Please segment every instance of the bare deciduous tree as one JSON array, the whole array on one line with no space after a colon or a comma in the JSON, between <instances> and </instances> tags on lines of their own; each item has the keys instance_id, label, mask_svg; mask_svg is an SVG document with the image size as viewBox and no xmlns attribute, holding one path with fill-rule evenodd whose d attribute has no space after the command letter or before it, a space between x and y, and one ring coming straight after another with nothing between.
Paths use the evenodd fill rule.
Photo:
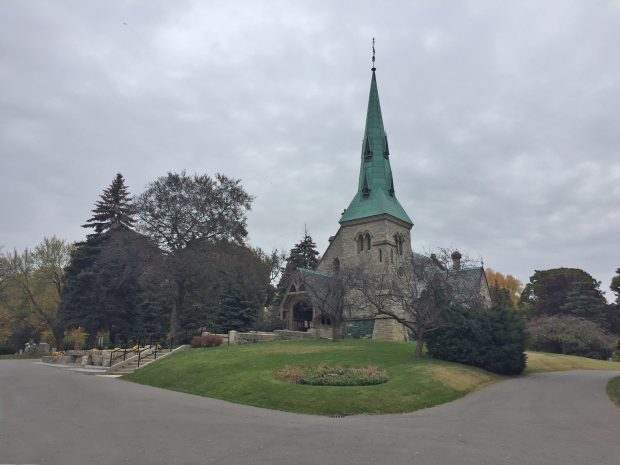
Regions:
<instances>
[{"instance_id":1,"label":"bare deciduous tree","mask_svg":"<svg viewBox=\"0 0 620 465\"><path fill-rule=\"evenodd\" d=\"M331 320L332 330L332 341L342 338L342 328L351 300L346 298L351 286L353 275L345 270L331 275L311 270L300 270L298 273L299 279L305 286L310 298L321 314L327 317Z\"/></svg>"},{"instance_id":2,"label":"bare deciduous tree","mask_svg":"<svg viewBox=\"0 0 620 465\"><path fill-rule=\"evenodd\" d=\"M410 259L399 267L384 266L378 269L359 268L353 272L355 278L352 282L352 288L360 305L370 308L378 315L384 315L394 319L410 330L416 339L415 355L421 357L427 333L439 328L441 310L452 302L473 306L482 304L483 297L480 292L480 268L476 268L479 272L471 273L474 268L462 265L471 263L469 259L462 260L460 254L452 256L455 266L450 266L450 254L444 249L427 257L419 254L413 254Z\"/></svg>"}]
</instances>

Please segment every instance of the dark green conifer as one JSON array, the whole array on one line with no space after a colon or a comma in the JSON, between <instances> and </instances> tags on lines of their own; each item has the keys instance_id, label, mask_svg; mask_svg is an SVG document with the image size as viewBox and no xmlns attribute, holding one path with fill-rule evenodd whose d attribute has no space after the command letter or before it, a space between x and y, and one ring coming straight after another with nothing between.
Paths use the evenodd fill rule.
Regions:
<instances>
[{"instance_id":1,"label":"dark green conifer","mask_svg":"<svg viewBox=\"0 0 620 465\"><path fill-rule=\"evenodd\" d=\"M316 245L306 230L303 239L292 248L288 258L280 280L277 287L275 302L277 304L281 303L282 299L288 288L292 274L299 268L316 269L319 261L319 254L316 249Z\"/></svg>"},{"instance_id":2,"label":"dark green conifer","mask_svg":"<svg viewBox=\"0 0 620 465\"><path fill-rule=\"evenodd\" d=\"M104 190L92 211L93 215L83 226L85 228L93 228L96 235L115 228L132 229L135 222L134 216L134 210L132 204L132 199L129 194L125 181L121 173L117 174L110 186Z\"/></svg>"}]
</instances>

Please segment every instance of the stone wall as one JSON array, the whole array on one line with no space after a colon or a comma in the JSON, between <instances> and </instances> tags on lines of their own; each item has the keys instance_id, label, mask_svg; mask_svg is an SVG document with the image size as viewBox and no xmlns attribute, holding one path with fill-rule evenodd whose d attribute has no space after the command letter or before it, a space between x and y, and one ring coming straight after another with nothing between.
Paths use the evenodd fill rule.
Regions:
<instances>
[{"instance_id":1,"label":"stone wall","mask_svg":"<svg viewBox=\"0 0 620 465\"><path fill-rule=\"evenodd\" d=\"M74 364L100 366L108 366L110 362L111 350L103 350L94 349L90 350L71 350L66 352L62 355L53 356L53 355L41 357L44 363L61 364Z\"/></svg>"},{"instance_id":2,"label":"stone wall","mask_svg":"<svg viewBox=\"0 0 620 465\"><path fill-rule=\"evenodd\" d=\"M395 320L388 317L376 317L372 335L372 339L377 340L406 341L408 338L406 328Z\"/></svg>"},{"instance_id":3,"label":"stone wall","mask_svg":"<svg viewBox=\"0 0 620 465\"><path fill-rule=\"evenodd\" d=\"M242 333L235 331L230 331L228 337L229 345L242 344L276 341L279 340L310 340L319 338L318 332L312 328L307 332L285 330L276 330L273 332L252 332Z\"/></svg>"}]
</instances>

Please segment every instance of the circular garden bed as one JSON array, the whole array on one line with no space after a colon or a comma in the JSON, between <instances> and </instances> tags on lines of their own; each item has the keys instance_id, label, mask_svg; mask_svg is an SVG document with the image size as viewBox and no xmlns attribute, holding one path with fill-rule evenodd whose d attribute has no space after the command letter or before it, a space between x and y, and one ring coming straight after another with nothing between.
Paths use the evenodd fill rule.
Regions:
<instances>
[{"instance_id":1,"label":"circular garden bed","mask_svg":"<svg viewBox=\"0 0 620 465\"><path fill-rule=\"evenodd\" d=\"M357 386L381 384L387 382L389 378L387 371L372 367L351 368L330 366L325 364L313 366L296 366L286 365L277 371L277 377L282 380L296 384L331 386Z\"/></svg>"}]
</instances>

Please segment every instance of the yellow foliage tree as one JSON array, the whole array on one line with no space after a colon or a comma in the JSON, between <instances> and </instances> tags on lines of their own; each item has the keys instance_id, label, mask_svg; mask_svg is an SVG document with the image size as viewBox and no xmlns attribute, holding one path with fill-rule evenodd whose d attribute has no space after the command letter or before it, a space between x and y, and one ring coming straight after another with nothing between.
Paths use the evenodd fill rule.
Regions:
<instances>
[{"instance_id":1,"label":"yellow foliage tree","mask_svg":"<svg viewBox=\"0 0 620 465\"><path fill-rule=\"evenodd\" d=\"M515 306L519 301L520 295L524 287L521 281L509 274L505 275L488 267L485 271L486 276L489 286L493 287L497 284L498 288L508 289L510 297Z\"/></svg>"}]
</instances>

